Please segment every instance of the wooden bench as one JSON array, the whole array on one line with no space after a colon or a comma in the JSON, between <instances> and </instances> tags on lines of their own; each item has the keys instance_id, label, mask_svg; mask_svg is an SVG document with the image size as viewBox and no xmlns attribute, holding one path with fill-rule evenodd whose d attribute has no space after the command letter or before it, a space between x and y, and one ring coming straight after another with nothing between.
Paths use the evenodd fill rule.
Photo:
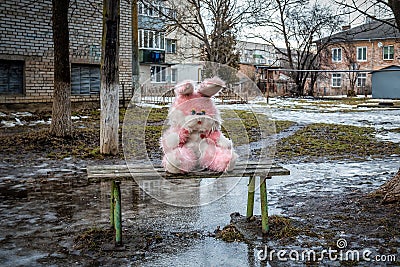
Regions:
<instances>
[{"instance_id":1,"label":"wooden bench","mask_svg":"<svg viewBox=\"0 0 400 267\"><path fill-rule=\"evenodd\" d=\"M289 175L291 171L279 166L274 166L257 162L241 162L237 163L233 171L226 173L218 173L206 171L199 172L195 172L188 174L170 174L165 172L161 166L154 166L150 164L120 165L100 165L87 167L88 181L93 182L111 181L110 212L110 221L111 225L115 230L115 241L117 246L122 246L121 203L121 193L120 186L122 180L145 179L193 179L214 178L223 179L228 178L249 177L247 208L247 218L253 217L254 204L255 182L255 177L260 177L260 191L261 205L262 227L262 232L267 233L269 229L268 220L268 208L267 199L266 180L276 176Z\"/></svg>"}]
</instances>

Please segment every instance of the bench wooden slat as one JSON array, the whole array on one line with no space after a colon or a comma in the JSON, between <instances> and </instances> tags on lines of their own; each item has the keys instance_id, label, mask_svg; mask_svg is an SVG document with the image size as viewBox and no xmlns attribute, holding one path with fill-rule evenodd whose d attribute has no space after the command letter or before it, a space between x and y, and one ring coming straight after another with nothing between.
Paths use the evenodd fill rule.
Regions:
<instances>
[{"instance_id":1,"label":"bench wooden slat","mask_svg":"<svg viewBox=\"0 0 400 267\"><path fill-rule=\"evenodd\" d=\"M208 171L194 172L187 174L172 174L166 173L162 167L142 164L134 165L109 165L87 166L88 181L93 182L110 181L118 179L121 180L144 179L148 180L155 179L188 179L211 178L235 178L246 176L248 177L254 175L267 177L285 175L289 175L291 171L279 166L271 166L268 164L261 164L257 163L243 164L244 163L236 165L233 171L226 173L217 173Z\"/></svg>"},{"instance_id":2,"label":"bench wooden slat","mask_svg":"<svg viewBox=\"0 0 400 267\"><path fill-rule=\"evenodd\" d=\"M127 165L100 165L90 166L91 171L98 170L124 170L128 168L132 170L137 169L148 170L146 169L157 170L163 170L163 167L159 165L143 164L136 164L132 165L130 163L127 167ZM247 163L237 163L235 167L236 168L243 168L245 165L247 168L254 167L263 168L271 166L271 163L251 162Z\"/></svg>"}]
</instances>

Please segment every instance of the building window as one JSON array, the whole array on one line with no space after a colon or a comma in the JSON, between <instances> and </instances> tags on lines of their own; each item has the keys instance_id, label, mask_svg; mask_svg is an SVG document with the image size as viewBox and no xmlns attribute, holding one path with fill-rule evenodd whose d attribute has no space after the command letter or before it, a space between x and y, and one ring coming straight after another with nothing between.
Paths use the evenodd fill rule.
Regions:
<instances>
[{"instance_id":1,"label":"building window","mask_svg":"<svg viewBox=\"0 0 400 267\"><path fill-rule=\"evenodd\" d=\"M168 83L166 82L176 83L177 81L178 70L175 68L168 68L164 66L159 66L155 65L150 67L150 71L151 81L153 83Z\"/></svg>"},{"instance_id":2,"label":"building window","mask_svg":"<svg viewBox=\"0 0 400 267\"><path fill-rule=\"evenodd\" d=\"M357 61L366 61L367 59L367 47L357 47Z\"/></svg>"},{"instance_id":3,"label":"building window","mask_svg":"<svg viewBox=\"0 0 400 267\"><path fill-rule=\"evenodd\" d=\"M176 83L177 81L177 69L172 68L171 71L171 83Z\"/></svg>"},{"instance_id":4,"label":"building window","mask_svg":"<svg viewBox=\"0 0 400 267\"><path fill-rule=\"evenodd\" d=\"M99 94L100 90L100 65L91 65L75 64L71 64L71 93L74 95L82 95Z\"/></svg>"},{"instance_id":5,"label":"building window","mask_svg":"<svg viewBox=\"0 0 400 267\"><path fill-rule=\"evenodd\" d=\"M175 54L176 52L176 40L174 39L166 39L166 51L167 53L171 53Z\"/></svg>"},{"instance_id":6,"label":"building window","mask_svg":"<svg viewBox=\"0 0 400 267\"><path fill-rule=\"evenodd\" d=\"M138 14L143 16L158 17L159 17L159 10L161 10L161 6L159 2L157 1L156 3L155 1L152 3L151 4L143 1L138 3Z\"/></svg>"},{"instance_id":7,"label":"building window","mask_svg":"<svg viewBox=\"0 0 400 267\"><path fill-rule=\"evenodd\" d=\"M333 73L332 76L332 87L341 87L341 81L342 79L341 74L339 74Z\"/></svg>"},{"instance_id":8,"label":"building window","mask_svg":"<svg viewBox=\"0 0 400 267\"><path fill-rule=\"evenodd\" d=\"M341 62L342 60L342 49L340 48L333 48L332 51L332 61L335 62Z\"/></svg>"},{"instance_id":9,"label":"building window","mask_svg":"<svg viewBox=\"0 0 400 267\"><path fill-rule=\"evenodd\" d=\"M24 61L2 60L0 60L0 94L23 94L23 89Z\"/></svg>"},{"instance_id":10,"label":"building window","mask_svg":"<svg viewBox=\"0 0 400 267\"><path fill-rule=\"evenodd\" d=\"M166 76L167 67L161 66L151 66L150 68L151 78L151 82L154 83L163 83L167 82L167 74Z\"/></svg>"},{"instance_id":11,"label":"building window","mask_svg":"<svg viewBox=\"0 0 400 267\"><path fill-rule=\"evenodd\" d=\"M366 85L367 74L365 73L357 73L357 87L365 87Z\"/></svg>"},{"instance_id":12,"label":"building window","mask_svg":"<svg viewBox=\"0 0 400 267\"><path fill-rule=\"evenodd\" d=\"M160 32L153 31L140 29L138 33L139 37L139 48L148 48L161 50L165 50L165 37L164 33Z\"/></svg>"},{"instance_id":13,"label":"building window","mask_svg":"<svg viewBox=\"0 0 400 267\"><path fill-rule=\"evenodd\" d=\"M386 60L393 60L394 58L394 46L392 45L387 45L389 46L384 46L383 49L383 59Z\"/></svg>"}]
</instances>

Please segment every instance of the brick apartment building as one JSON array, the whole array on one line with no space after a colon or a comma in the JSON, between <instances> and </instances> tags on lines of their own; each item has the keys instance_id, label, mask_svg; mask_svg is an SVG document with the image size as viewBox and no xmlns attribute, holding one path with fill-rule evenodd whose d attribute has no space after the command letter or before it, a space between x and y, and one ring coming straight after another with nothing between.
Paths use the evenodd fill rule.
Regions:
<instances>
[{"instance_id":1,"label":"brick apartment building","mask_svg":"<svg viewBox=\"0 0 400 267\"><path fill-rule=\"evenodd\" d=\"M327 48L321 56L321 69L330 71L321 74L317 83L317 94L322 95L366 94L371 94L371 71L378 70L394 65L400 65L400 34L399 30L381 22L375 21L370 22L353 28L347 27L342 31L332 36Z\"/></svg>"},{"instance_id":2,"label":"brick apartment building","mask_svg":"<svg viewBox=\"0 0 400 267\"><path fill-rule=\"evenodd\" d=\"M0 2L0 104L21 103L51 102L53 91L53 67L52 12L52 0L8 0ZM71 1L69 12L70 46L71 81L71 101L98 101L100 88L100 70L102 27L102 0L95 1ZM193 40L189 37L180 37L177 31L167 34L167 24L163 22L156 10L140 3L138 7L139 29L140 69L141 82L147 80L155 84L170 84L176 82L176 73L170 67L182 61L179 51L180 43L191 44L192 60L196 61ZM121 97L123 87L127 100L132 96L132 64L131 7L128 1L121 1L120 16L120 73ZM159 1L160 6L164 5L167 1Z\"/></svg>"}]
</instances>

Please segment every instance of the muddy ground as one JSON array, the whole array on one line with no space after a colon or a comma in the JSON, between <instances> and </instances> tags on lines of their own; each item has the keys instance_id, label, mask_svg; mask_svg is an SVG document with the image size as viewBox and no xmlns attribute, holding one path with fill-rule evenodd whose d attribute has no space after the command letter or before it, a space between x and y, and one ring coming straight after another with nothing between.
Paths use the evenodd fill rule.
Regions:
<instances>
[{"instance_id":1,"label":"muddy ground","mask_svg":"<svg viewBox=\"0 0 400 267\"><path fill-rule=\"evenodd\" d=\"M130 186L128 210L124 214L123 228L124 246L116 249L113 244L112 233L108 225L108 184L89 184L86 180L86 165L125 163L122 154L111 157L103 156L98 153L98 110L87 110L76 114L74 137L68 140L51 137L47 134L49 113L40 113L24 118L25 122L43 120L43 124L32 126L23 125L0 128L0 197L1 201L0 266L220 266L400 266L400 208L399 204L381 205L379 196L371 194L381 184L392 176L396 170L374 175L372 179L363 181L363 173L358 181L335 181L326 191L320 183L318 190L313 182L288 183L284 188L272 185L269 194L272 213L276 210L277 216L271 216L271 232L264 236L259 232L260 219L256 215L249 224L238 212L244 214L246 197L241 189L206 207L189 208L171 207L164 204L141 191L133 182ZM327 138L328 127L321 126L319 131L311 130L291 124L282 123L282 131L290 131L291 127L303 130L305 134L281 141L283 150L277 152L277 162L286 166L295 166L304 161L337 163L360 161L364 157L371 157L371 151L357 153L356 149L345 154L346 149L340 145L340 157L332 155L335 148L330 140L324 141L331 144L325 151L306 141L305 137L322 140ZM396 255L391 260L383 263L349 259L334 260L326 258L313 260L301 259L290 261L282 261L274 257L267 262L257 259L258 252L264 248L301 250L314 249L320 254L323 249L339 249L336 241L342 238L348 243L343 249L361 250L370 249L373 255ZM398 160L399 145L392 143L372 142L368 136L368 148L376 146L374 158ZM301 142L309 143L310 153L300 151ZM293 142L297 144L291 157L286 153ZM231 221L234 225L220 232ZM216 248L215 255L206 249ZM239 185L245 186L247 181L238 181ZM13 115L5 113L11 121ZM343 143L350 142L345 137ZM338 135L333 131L332 136Z\"/></svg>"}]
</instances>

